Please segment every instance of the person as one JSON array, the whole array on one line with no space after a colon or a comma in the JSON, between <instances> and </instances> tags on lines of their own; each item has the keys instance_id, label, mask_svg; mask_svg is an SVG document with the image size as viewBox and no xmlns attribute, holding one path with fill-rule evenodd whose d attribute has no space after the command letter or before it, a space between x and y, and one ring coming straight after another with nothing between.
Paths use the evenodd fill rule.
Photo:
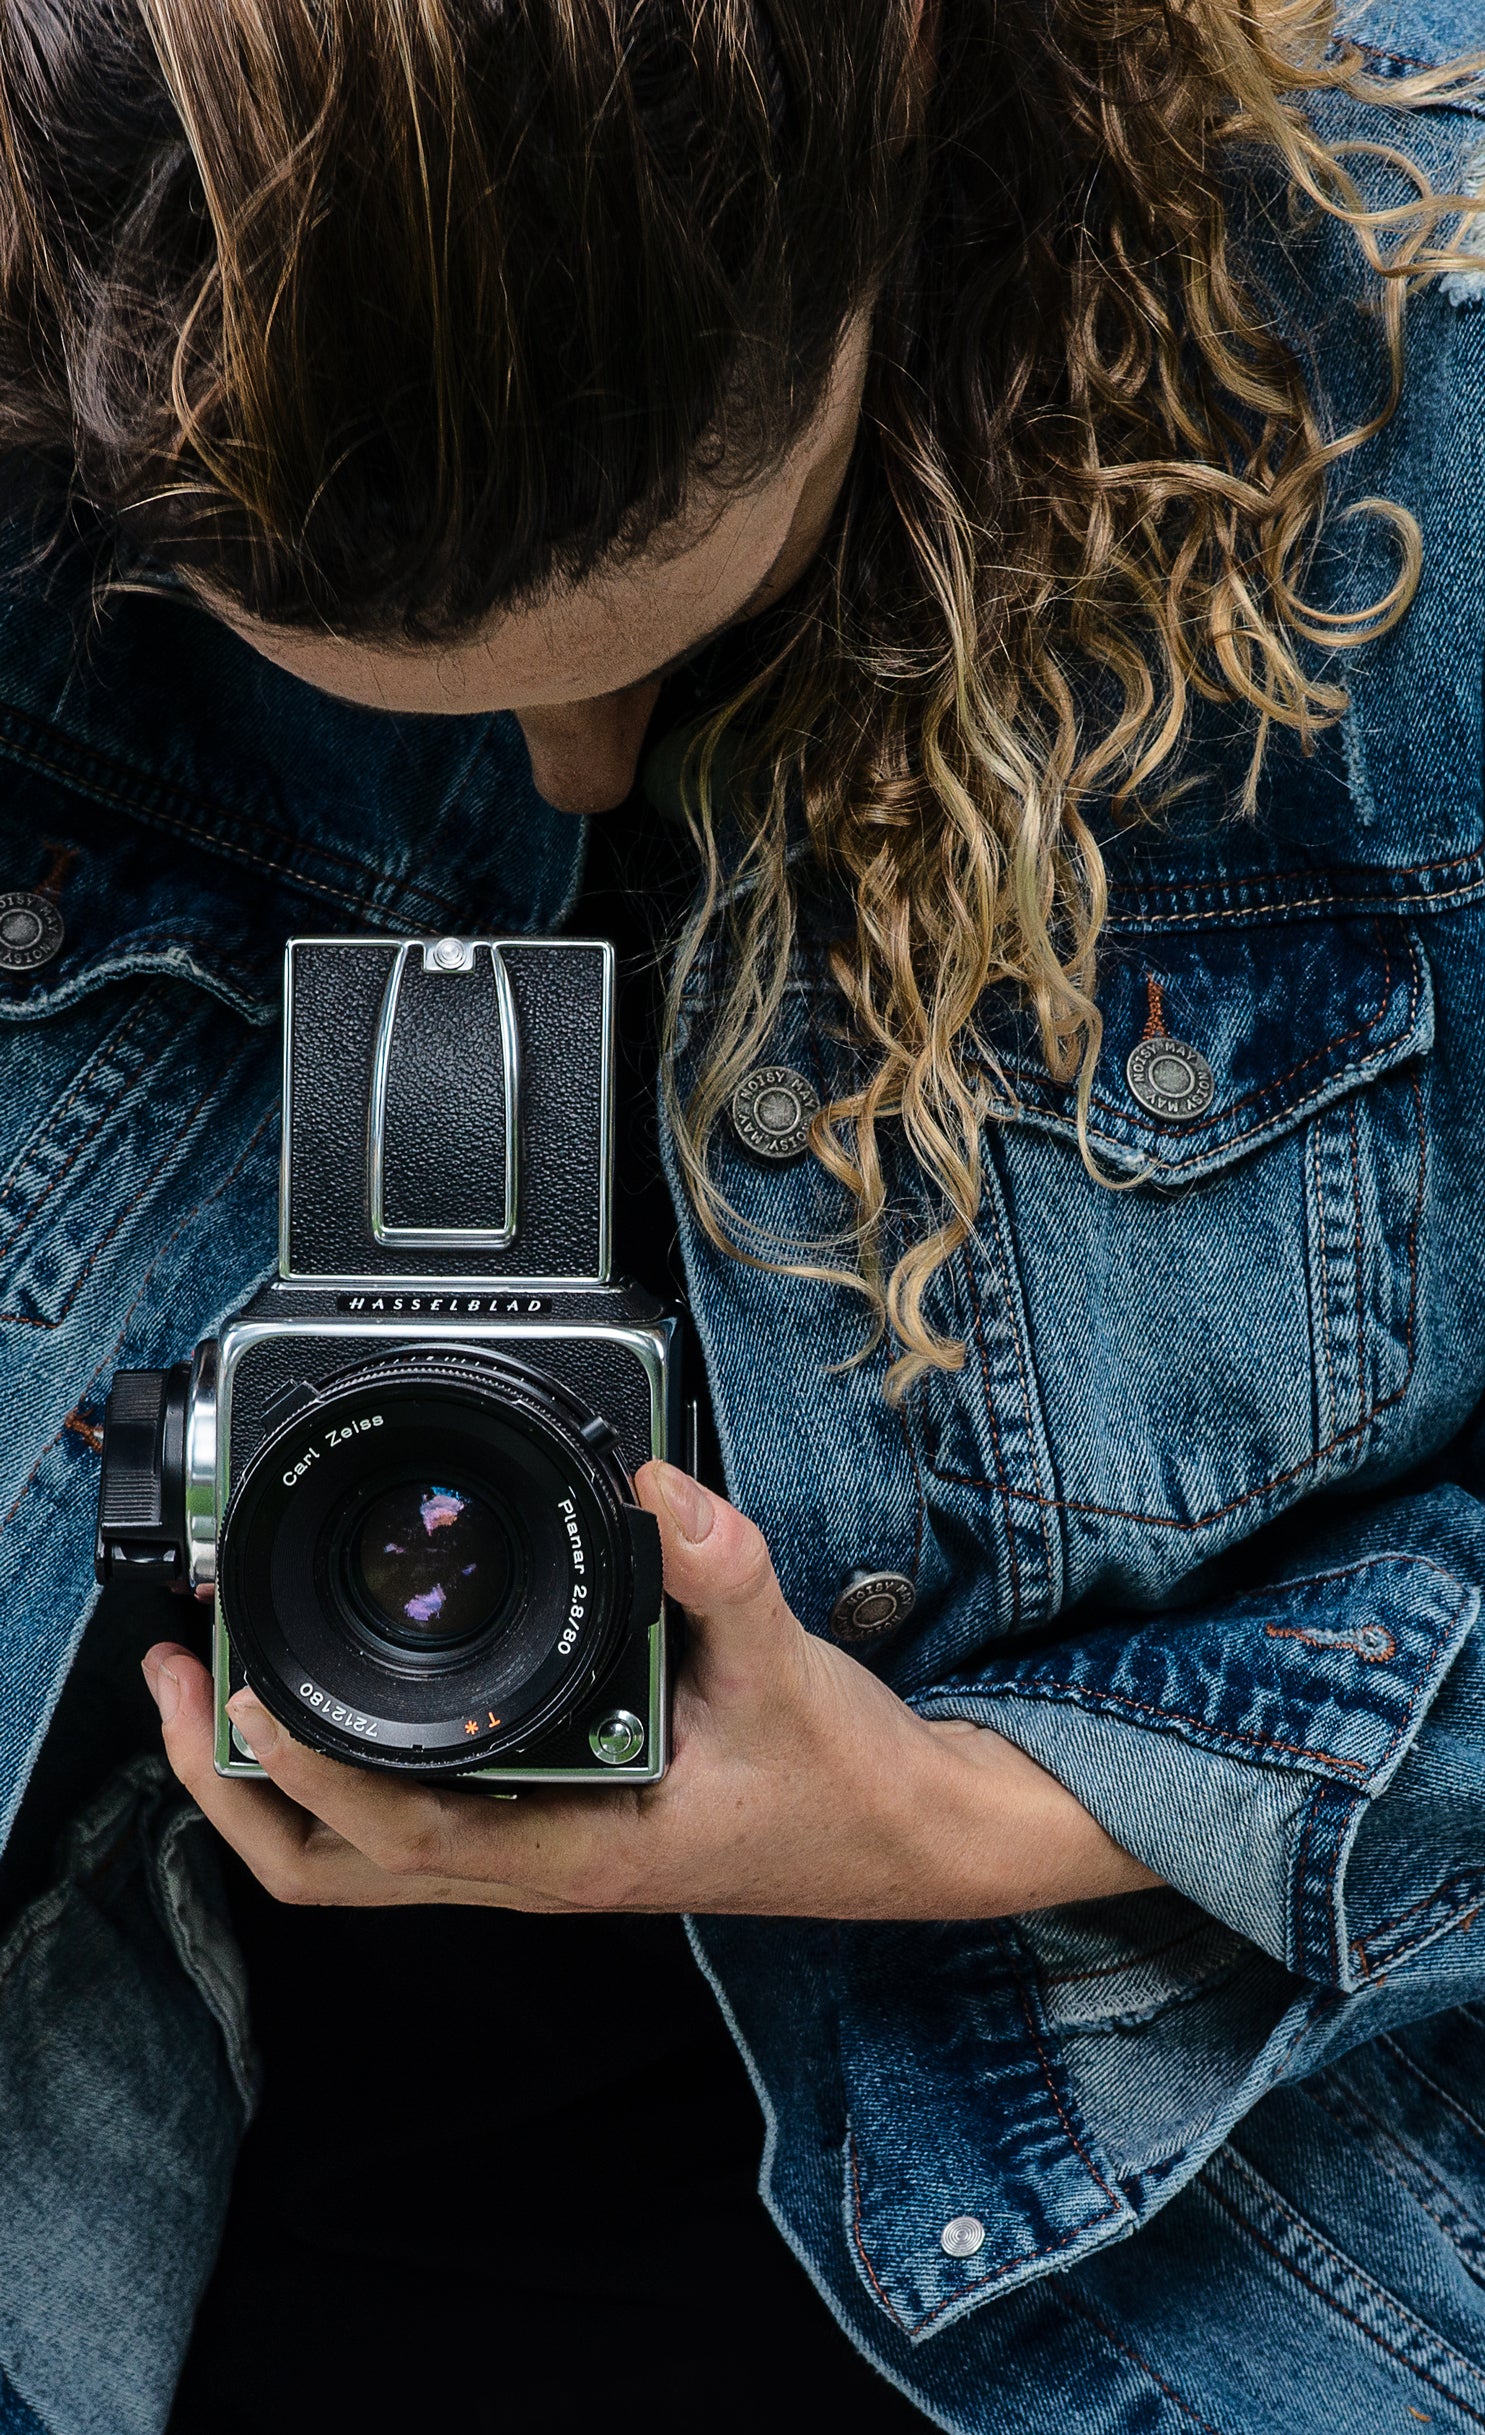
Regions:
<instances>
[{"instance_id":1,"label":"person","mask_svg":"<svg viewBox=\"0 0 1485 2435\"><path fill-rule=\"evenodd\" d=\"M851 2423L992 2434L1485 2424L1484 1717L1481 1502L1485 547L1485 100L1469 0L1381 0L1345 26L1315 0L12 0L0 19L0 419L9 474L0 730L12 891L1 897L4 1699L9 1939L0 1968L0 2427L17 2435L410 2425ZM714 1456L637 1475L690 1635L660 1784L495 1802L317 1758L241 1692L232 1711L270 1786L215 1777L201 1636L138 1589L88 1598L102 1403L113 1369L179 1361L272 1271L276 965L293 931L609 933L625 960L619 1248L641 1281L690 1304ZM780 1066L812 1118L798 1157L759 1157L734 1112ZM171 1775L125 1676L140 1646Z\"/></svg>"}]
</instances>

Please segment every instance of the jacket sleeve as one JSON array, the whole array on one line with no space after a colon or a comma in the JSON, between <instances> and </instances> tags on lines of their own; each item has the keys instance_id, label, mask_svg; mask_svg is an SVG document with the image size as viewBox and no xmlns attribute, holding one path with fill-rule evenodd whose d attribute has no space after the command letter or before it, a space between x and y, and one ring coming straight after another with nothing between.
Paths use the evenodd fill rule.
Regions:
<instances>
[{"instance_id":1,"label":"jacket sleeve","mask_svg":"<svg viewBox=\"0 0 1485 2435\"><path fill-rule=\"evenodd\" d=\"M1458 1945L1485 1899L1485 1644L1473 1631L1485 1576L1485 1504L1456 1485L1394 1500L1312 1541L1260 1588L1134 1622L1126 1615L1031 1656L995 1655L914 1699L926 1715L970 1717L1014 1741L1068 1786L1114 1838L1181 1893L1303 1978L1343 1993L1358 1992L1406 1963L1411 1976L1436 1965L1442 2002L1461 2000Z\"/></svg>"}]
</instances>

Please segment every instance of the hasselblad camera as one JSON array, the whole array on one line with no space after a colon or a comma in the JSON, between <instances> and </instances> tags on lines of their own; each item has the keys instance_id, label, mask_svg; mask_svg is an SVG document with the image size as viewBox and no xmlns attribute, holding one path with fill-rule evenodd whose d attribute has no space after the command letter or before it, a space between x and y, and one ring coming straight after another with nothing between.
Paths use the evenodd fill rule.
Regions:
<instances>
[{"instance_id":1,"label":"hasselblad camera","mask_svg":"<svg viewBox=\"0 0 1485 2435\"><path fill-rule=\"evenodd\" d=\"M642 1461L679 1452L678 1319L646 1294L610 1277L615 957L607 942L585 940L304 938L286 948L279 1275L188 1364L116 1374L106 1413L96 1564L99 1579L154 1577L214 1600L215 1763L221 1775L261 1775L225 1708L244 1682L297 1739L344 1762L484 1785L655 1780L667 1758L666 1618L657 1528L631 1489Z\"/></svg>"}]
</instances>

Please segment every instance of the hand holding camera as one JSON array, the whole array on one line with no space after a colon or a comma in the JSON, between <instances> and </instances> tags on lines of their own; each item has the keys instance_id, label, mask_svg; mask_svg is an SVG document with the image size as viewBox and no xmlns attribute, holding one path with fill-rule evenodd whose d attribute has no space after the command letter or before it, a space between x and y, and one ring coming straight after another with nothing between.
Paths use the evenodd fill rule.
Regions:
<instances>
[{"instance_id":1,"label":"hand holding camera","mask_svg":"<svg viewBox=\"0 0 1485 2435\"><path fill-rule=\"evenodd\" d=\"M216 1601L214 1676L183 1648L157 1647L146 1663L173 1765L202 1808L275 1895L306 1904L484 1903L536 1910L730 1911L843 1918L982 1916L1149 1882L1054 1779L992 1733L924 1721L846 1652L806 1633L785 1604L757 1528L664 1459L679 1438L675 1318L609 1274L613 953L602 942L299 940L288 949L280 1277L186 1368L119 1374L111 1399L100 1504L99 1576L154 1574ZM669 1698L664 1585L694 1624L686 1660Z\"/></svg>"},{"instance_id":2,"label":"hand holding camera","mask_svg":"<svg viewBox=\"0 0 1485 2435\"><path fill-rule=\"evenodd\" d=\"M297 1743L245 1692L232 1697L231 1716L257 1753L274 1789L225 1781L212 1769L212 1693L205 1669L181 1649L157 1648L146 1662L173 1766L206 1813L275 1897L296 1904L486 1904L529 1911L610 1910L836 1917L983 1917L1155 1882L1109 1840L1057 1781L992 1732L922 1721L855 1658L804 1631L783 1601L761 1533L733 1508L667 1464L642 1469L635 1490L660 1527L668 1591L692 1619L674 1700L674 1758L662 1780L624 1790L545 1786L510 1802L471 1798L468 1790L340 1765Z\"/></svg>"}]
</instances>

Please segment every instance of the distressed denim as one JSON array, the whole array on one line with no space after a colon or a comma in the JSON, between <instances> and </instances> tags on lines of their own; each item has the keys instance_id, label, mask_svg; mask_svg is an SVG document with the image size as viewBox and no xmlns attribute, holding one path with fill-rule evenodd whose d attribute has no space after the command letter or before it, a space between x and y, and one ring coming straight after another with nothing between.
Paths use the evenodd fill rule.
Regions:
<instances>
[{"instance_id":1,"label":"distressed denim","mask_svg":"<svg viewBox=\"0 0 1485 2435\"><path fill-rule=\"evenodd\" d=\"M1351 710L1312 755L1275 743L1255 819L1235 813L1249 739L1203 711L1178 802L1157 826L1107 832L1110 896L1090 1145L1114 1191L1082 1165L1072 1105L1014 1004L987 1005L986 1201L973 1239L938 1278L931 1316L967 1344L966 1365L887 1405L881 1351L855 1366L860 1308L839 1289L727 1260L675 1200L731 1493L767 1530L787 1595L814 1631L857 1566L909 1574L917 1606L865 1659L924 1713L980 1720L1035 1755L1164 1880L1161 1891L986 1924L695 1920L692 1939L754 2074L768 2127L762 2186L782 2231L857 2344L936 2424L972 2435L1247 2435L1485 2424L1485 1651L1476 1628L1485 1557L1478 1409L1485 1395L1485 259L1415 305L1404 407L1383 435L1337 471L1337 507L1376 492L1409 505L1425 536L1424 585L1405 625L1345 664ZM63 574L17 573L0 605L0 885L52 888L68 933L37 979L0 980L0 1683L0 1819L13 1815L88 1612L99 1415L113 1367L177 1360L269 1272L274 1256L277 960L291 931L559 927L580 880L581 829L540 804L509 721L402 721L325 702L174 599L126 597L89 623ZM159 2435L253 2091L243 2008L203 1830L147 1767L78 1822L54 1890L22 1917L0 1968L0 2431ZM1275 314L1312 357L1338 427L1372 406L1382 357L1340 232L1295 221L1259 176L1244 198ZM807 887L798 956L770 1052L830 1094L856 1078L825 960L841 908ZM1442 190L1477 174L1485 98L1407 115L1324 97L1315 113L1334 138L1407 144ZM753 1166L722 1142L719 1176L745 1227L807 1243L835 1233L847 1211L820 1168ZM1382 81L1478 39L1475 0L1385 0L1363 23ZM1200 1049L1217 1080L1211 1107L1179 1127L1147 1114L1125 1083L1129 1050L1162 1029ZM1310 580L1320 608L1354 605L1392 580L1385 527L1336 521ZM897 1160L890 1225L905 1239L936 1215L923 1181ZM702 965L680 1055L689 1070L718 976ZM941 2242L956 2217L983 2229L967 2255Z\"/></svg>"}]
</instances>

